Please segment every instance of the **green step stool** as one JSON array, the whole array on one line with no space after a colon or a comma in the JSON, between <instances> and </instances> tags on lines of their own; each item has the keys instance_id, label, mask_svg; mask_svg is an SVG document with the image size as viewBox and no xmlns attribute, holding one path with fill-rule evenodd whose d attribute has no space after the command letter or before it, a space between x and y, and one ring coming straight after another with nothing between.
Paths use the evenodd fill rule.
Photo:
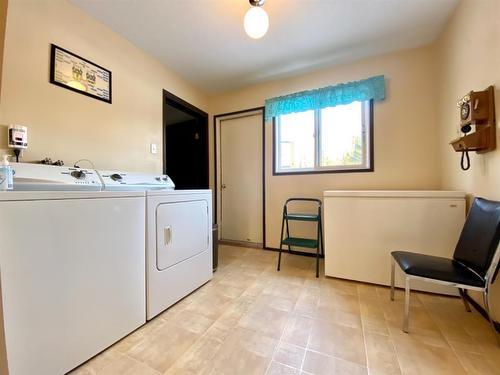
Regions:
<instances>
[{"instance_id":1,"label":"green step stool","mask_svg":"<svg viewBox=\"0 0 500 375\"><path fill-rule=\"evenodd\" d=\"M321 200L312 198L289 198L285 203L283 209L283 214L281 231L279 255L278 260L277 271L280 271L281 256L283 245L288 246L288 252L292 253L291 246L316 249L316 277L319 278L319 267L320 251L322 256L324 256L324 252L321 208L322 204ZM291 237L289 232L289 220L296 221L315 222L317 226L317 238L315 239ZM295 201L310 202L317 204L317 214L288 213L288 204ZM286 238L283 238L285 227L286 225Z\"/></svg>"}]
</instances>

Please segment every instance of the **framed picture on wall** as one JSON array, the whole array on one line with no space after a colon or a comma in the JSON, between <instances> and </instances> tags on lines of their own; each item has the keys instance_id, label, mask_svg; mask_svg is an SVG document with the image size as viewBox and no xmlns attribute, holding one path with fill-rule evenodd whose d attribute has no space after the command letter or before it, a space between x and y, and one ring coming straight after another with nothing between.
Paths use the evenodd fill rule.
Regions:
<instances>
[{"instance_id":1,"label":"framed picture on wall","mask_svg":"<svg viewBox=\"0 0 500 375\"><path fill-rule=\"evenodd\" d=\"M51 44L50 77L50 83L111 104L112 100L112 75L110 71L92 62L58 46Z\"/></svg>"}]
</instances>

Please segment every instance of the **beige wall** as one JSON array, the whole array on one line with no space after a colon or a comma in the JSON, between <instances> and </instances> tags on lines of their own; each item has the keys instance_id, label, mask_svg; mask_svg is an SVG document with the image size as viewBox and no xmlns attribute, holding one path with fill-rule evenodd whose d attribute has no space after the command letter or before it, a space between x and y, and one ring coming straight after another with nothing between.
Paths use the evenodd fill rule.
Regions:
<instances>
[{"instance_id":1,"label":"beige wall","mask_svg":"<svg viewBox=\"0 0 500 375\"><path fill-rule=\"evenodd\" d=\"M179 77L143 51L64 0L10 0L7 24L0 104L0 150L6 148L5 125L15 123L29 126L30 147L24 160L34 160L49 156L70 164L82 157L92 159L99 167L160 172L162 168L162 115L161 96L163 88L213 115L261 106L266 98L303 90L384 74L387 80L387 100L375 105L375 171L371 173L358 173L288 176L272 176L272 128L266 126L267 246L278 247L282 203L290 196L320 196L325 189L455 189L500 200L500 151L472 156L472 169L466 173L459 170L459 154L453 153L448 143L454 136L458 117L455 104L457 99L470 89L482 89L491 84L500 87L500 3L495 0L464 0L436 45L376 57L299 76L252 86L236 91L209 97ZM113 74L113 104L107 104L49 84L49 52L50 42L59 45L111 70ZM150 142L158 143L159 151L155 156L149 153ZM210 161L210 178L212 187L214 162ZM496 104L500 106L500 94L497 89ZM495 298L500 302L500 295L496 287ZM213 128L209 146L213 149ZM500 315L497 301L496 316Z\"/></svg>"},{"instance_id":2,"label":"beige wall","mask_svg":"<svg viewBox=\"0 0 500 375\"><path fill-rule=\"evenodd\" d=\"M5 33L5 29L7 13L8 0L0 0L0 87L1 84L3 56ZM7 357L5 345L4 329L3 318L3 313L2 300L0 297L0 375L5 375L8 373L7 364ZM1 286L0 282L0 296L2 295ZM0 99L1 97L1 89L0 91Z\"/></svg>"},{"instance_id":3,"label":"beige wall","mask_svg":"<svg viewBox=\"0 0 500 375\"><path fill-rule=\"evenodd\" d=\"M434 49L429 47L390 54L324 70L301 76L253 86L237 91L210 97L209 110L212 115L235 111L263 105L266 98L368 77L380 74L386 75L387 89L387 99L383 102L375 104L374 116L375 150L375 171L370 173L350 173L286 176L272 176L272 125L266 126L266 202L267 246L278 248L280 230L282 205L287 198L294 196L321 197L323 191L330 189L440 189L440 182L437 149L436 118L436 104Z\"/></svg>"},{"instance_id":4,"label":"beige wall","mask_svg":"<svg viewBox=\"0 0 500 375\"><path fill-rule=\"evenodd\" d=\"M6 135L5 124L18 123L29 127L29 147L24 160L35 160L48 156L54 159L62 159L68 165L80 158L92 159L98 168L112 168L158 172L162 171L162 88L167 90L202 109L207 109L207 98L204 93L194 87L166 68L156 60L76 7L64 0L10 0L7 21L0 115L0 149L6 149ZM113 88L113 101L111 105L62 88L49 83L49 55L51 42L92 61L112 71ZM148 152L151 141L159 145L158 153L154 156Z\"/></svg>"},{"instance_id":5,"label":"beige wall","mask_svg":"<svg viewBox=\"0 0 500 375\"><path fill-rule=\"evenodd\" d=\"M500 132L499 128L500 118L498 110L500 106L500 2L496 0L463 0L437 43L439 67L439 119L440 131L439 154L441 161L441 179L443 188L462 190L473 196L479 196L500 201ZM460 167L460 154L453 151L448 142L457 136L456 132L459 115L456 103L462 96L471 90L482 90L491 85L495 85L495 103L497 116L497 149L492 152L479 155L471 152L471 169L463 172ZM497 281L492 293L496 320L500 320L500 281Z\"/></svg>"},{"instance_id":6,"label":"beige wall","mask_svg":"<svg viewBox=\"0 0 500 375\"><path fill-rule=\"evenodd\" d=\"M6 0L0 0L0 87L1 85L2 78L3 56L4 48L5 32L7 13L7 9L8 1Z\"/></svg>"}]
</instances>

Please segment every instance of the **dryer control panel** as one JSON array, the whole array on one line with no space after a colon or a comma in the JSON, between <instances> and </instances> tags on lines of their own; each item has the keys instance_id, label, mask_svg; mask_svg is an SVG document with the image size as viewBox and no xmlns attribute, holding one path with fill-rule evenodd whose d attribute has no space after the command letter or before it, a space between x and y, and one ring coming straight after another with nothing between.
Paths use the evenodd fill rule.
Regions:
<instances>
[{"instance_id":1,"label":"dryer control panel","mask_svg":"<svg viewBox=\"0 0 500 375\"><path fill-rule=\"evenodd\" d=\"M14 190L43 191L97 191L102 190L102 183L96 171L71 167L24 163L11 163L14 175Z\"/></svg>"},{"instance_id":2,"label":"dryer control panel","mask_svg":"<svg viewBox=\"0 0 500 375\"><path fill-rule=\"evenodd\" d=\"M168 175L159 175L134 172L112 171L98 171L104 185L104 190L112 190L116 191L119 190L123 191L146 190L175 190L175 185Z\"/></svg>"}]
</instances>

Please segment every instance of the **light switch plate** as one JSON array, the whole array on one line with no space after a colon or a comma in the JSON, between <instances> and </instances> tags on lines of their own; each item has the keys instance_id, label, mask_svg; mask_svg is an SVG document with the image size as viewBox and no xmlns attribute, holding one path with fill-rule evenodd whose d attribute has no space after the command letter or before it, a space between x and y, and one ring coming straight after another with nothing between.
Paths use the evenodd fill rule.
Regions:
<instances>
[{"instance_id":1,"label":"light switch plate","mask_svg":"<svg viewBox=\"0 0 500 375\"><path fill-rule=\"evenodd\" d=\"M150 151L152 154L156 154L157 152L157 144L153 143L151 143L150 146Z\"/></svg>"}]
</instances>

